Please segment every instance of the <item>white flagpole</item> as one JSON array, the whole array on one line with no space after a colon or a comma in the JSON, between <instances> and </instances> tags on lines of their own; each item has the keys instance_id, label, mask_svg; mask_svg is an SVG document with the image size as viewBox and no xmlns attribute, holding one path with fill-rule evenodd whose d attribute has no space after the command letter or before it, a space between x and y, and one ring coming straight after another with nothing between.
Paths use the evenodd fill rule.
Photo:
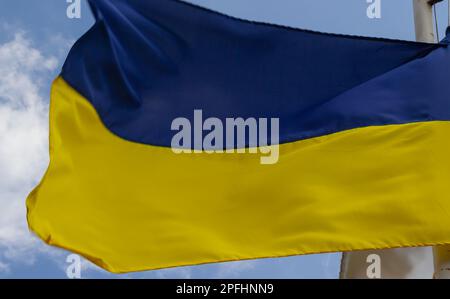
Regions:
<instances>
[{"instance_id":1,"label":"white flagpole","mask_svg":"<svg viewBox=\"0 0 450 299\"><path fill-rule=\"evenodd\" d=\"M420 42L436 43L435 34L433 28L433 18L432 5L430 5L429 0L413 0L415 26L416 40ZM433 247L434 267L435 269L434 274L434 278L441 279L450 279L450 245L446 246L437 246ZM449 23L450 21L450 15L449 17Z\"/></svg>"},{"instance_id":2,"label":"white flagpole","mask_svg":"<svg viewBox=\"0 0 450 299\"><path fill-rule=\"evenodd\" d=\"M435 269L434 274L434 278L437 279L450 279L450 245L445 245L447 246L437 246L433 247L434 263L434 267Z\"/></svg>"},{"instance_id":3,"label":"white flagpole","mask_svg":"<svg viewBox=\"0 0 450 299\"><path fill-rule=\"evenodd\" d=\"M436 41L435 35L433 27L433 17L432 6L427 2L430 0L413 0L414 14L415 29L416 37L416 41L423 42L431 43L435 43Z\"/></svg>"}]
</instances>

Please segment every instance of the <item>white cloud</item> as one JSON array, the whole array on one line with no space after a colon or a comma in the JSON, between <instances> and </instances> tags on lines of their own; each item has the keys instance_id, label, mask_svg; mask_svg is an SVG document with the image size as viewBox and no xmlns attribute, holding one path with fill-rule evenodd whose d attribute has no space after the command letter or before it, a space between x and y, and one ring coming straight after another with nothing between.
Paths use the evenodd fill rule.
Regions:
<instances>
[{"instance_id":1,"label":"white cloud","mask_svg":"<svg viewBox=\"0 0 450 299\"><path fill-rule=\"evenodd\" d=\"M44 90L45 82L42 78L48 77L58 64L57 59L51 56L46 56L36 49L23 32L17 32L12 40L0 45L0 208L0 257L3 257L3 261L0 265L0 269L8 269L7 261L14 261L19 260L27 264L33 263L33 255L40 243L28 231L26 220L25 198L34 186L40 179L48 164L48 116L47 101Z\"/></svg>"},{"instance_id":2,"label":"white cloud","mask_svg":"<svg viewBox=\"0 0 450 299\"><path fill-rule=\"evenodd\" d=\"M235 278L239 277L242 272L248 271L257 267L258 261L259 260L247 260L249 261L244 261L228 262L219 264L217 270L215 274L217 279L218 278Z\"/></svg>"},{"instance_id":3,"label":"white cloud","mask_svg":"<svg viewBox=\"0 0 450 299\"><path fill-rule=\"evenodd\" d=\"M59 33L56 33L49 38L48 45L53 48L57 50L57 56L60 58L64 58L67 54L67 53L75 42L77 41L71 38L68 38Z\"/></svg>"},{"instance_id":4,"label":"white cloud","mask_svg":"<svg viewBox=\"0 0 450 299\"><path fill-rule=\"evenodd\" d=\"M188 279L192 278L192 275L191 268L187 267L179 267L175 268L171 268L154 271L156 275L156 278L163 279L171 278ZM143 276L146 277L145 273Z\"/></svg>"},{"instance_id":5,"label":"white cloud","mask_svg":"<svg viewBox=\"0 0 450 299\"><path fill-rule=\"evenodd\" d=\"M1 261L0 262L0 274L2 274L9 273L10 271L10 270L9 266Z\"/></svg>"}]
</instances>

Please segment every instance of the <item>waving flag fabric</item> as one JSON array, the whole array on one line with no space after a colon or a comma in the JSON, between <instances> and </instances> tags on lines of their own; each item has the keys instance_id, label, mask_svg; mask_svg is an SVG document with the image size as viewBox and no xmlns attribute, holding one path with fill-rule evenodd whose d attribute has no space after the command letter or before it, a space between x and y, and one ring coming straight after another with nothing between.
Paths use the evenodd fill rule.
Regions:
<instances>
[{"instance_id":1,"label":"waving flag fabric","mask_svg":"<svg viewBox=\"0 0 450 299\"><path fill-rule=\"evenodd\" d=\"M60 75L53 83L50 112L50 165L43 179L27 199L29 227L47 243L77 252L109 271L124 272L225 261L325 252L430 245L450 243L450 83L450 52L445 42L437 45L391 40L328 34L240 20L176 0L90 0L96 23L71 49ZM261 164L250 150L254 144L248 139L230 144L247 152L225 153L229 144L223 146L224 153L206 153L196 140L188 143L193 153L176 153L173 149L173 120L181 117L195 125L198 110L204 119L211 118L224 123L230 118L279 119L279 136L267 135L267 146L279 145L279 158L272 164Z\"/></svg>"}]
</instances>

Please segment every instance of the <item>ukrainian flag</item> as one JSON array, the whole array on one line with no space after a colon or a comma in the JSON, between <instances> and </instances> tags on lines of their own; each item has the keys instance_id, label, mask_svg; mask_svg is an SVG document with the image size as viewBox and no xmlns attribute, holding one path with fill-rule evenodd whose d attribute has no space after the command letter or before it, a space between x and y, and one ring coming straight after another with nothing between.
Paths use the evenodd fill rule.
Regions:
<instances>
[{"instance_id":1,"label":"ukrainian flag","mask_svg":"<svg viewBox=\"0 0 450 299\"><path fill-rule=\"evenodd\" d=\"M437 45L382 39L326 34L236 19L176 0L90 0L96 23L72 48L60 75L53 84L50 107L50 165L43 179L27 199L29 227L45 242L80 254L107 270L117 273L214 262L326 252L444 244L450 243L450 52L445 41ZM268 139L270 146L279 145L279 158L273 164L261 164L257 155L250 153L175 153L171 146L173 136L172 121L180 117L194 123L195 110L201 110L204 119L212 117L225 123L228 118L279 119L279 139Z\"/></svg>"}]
</instances>

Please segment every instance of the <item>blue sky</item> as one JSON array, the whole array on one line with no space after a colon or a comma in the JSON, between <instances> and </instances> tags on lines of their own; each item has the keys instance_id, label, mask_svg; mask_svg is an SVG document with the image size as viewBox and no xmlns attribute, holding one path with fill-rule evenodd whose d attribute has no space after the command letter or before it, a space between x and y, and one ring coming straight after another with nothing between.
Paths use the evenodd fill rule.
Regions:
<instances>
[{"instance_id":1,"label":"blue sky","mask_svg":"<svg viewBox=\"0 0 450 299\"><path fill-rule=\"evenodd\" d=\"M66 15L67 2L63 0L42 0L38 1L20 0L0 0L0 178L0 274L0 278L67 278L65 273L67 252L47 246L28 233L24 216L24 201L28 192L39 180L48 162L46 141L47 135L47 109L49 89L52 81L57 75L70 47L94 22L85 0L81 2L82 12L81 19L69 19ZM188 0L194 3L237 17L327 32L410 40L414 40L414 30L411 0L382 0L382 19L370 19L366 17L367 0ZM108 278L121 277L152 278L332 278L338 277L340 254L322 254L284 258L205 265L123 275L112 275L83 261L82 278ZM447 2L438 4L439 31L442 39L447 23Z\"/></svg>"}]
</instances>

